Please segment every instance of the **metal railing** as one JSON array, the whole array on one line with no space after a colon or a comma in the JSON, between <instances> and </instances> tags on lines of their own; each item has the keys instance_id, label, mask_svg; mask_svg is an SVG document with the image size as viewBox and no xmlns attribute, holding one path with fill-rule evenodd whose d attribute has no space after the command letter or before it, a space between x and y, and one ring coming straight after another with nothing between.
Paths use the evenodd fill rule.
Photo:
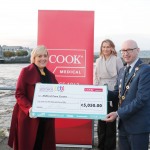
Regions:
<instances>
[{"instance_id":1,"label":"metal railing","mask_svg":"<svg viewBox=\"0 0 150 150\"><path fill-rule=\"evenodd\" d=\"M0 90L15 90L17 88L13 87L0 87Z\"/></svg>"}]
</instances>

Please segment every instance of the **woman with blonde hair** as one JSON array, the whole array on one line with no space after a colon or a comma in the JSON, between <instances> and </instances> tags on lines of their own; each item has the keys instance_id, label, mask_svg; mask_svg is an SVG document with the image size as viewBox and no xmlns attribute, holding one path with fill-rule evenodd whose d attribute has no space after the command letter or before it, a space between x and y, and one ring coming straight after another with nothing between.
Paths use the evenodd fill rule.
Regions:
<instances>
[{"instance_id":1,"label":"woman with blonde hair","mask_svg":"<svg viewBox=\"0 0 150 150\"><path fill-rule=\"evenodd\" d=\"M94 75L94 84L97 85L107 85L109 91L110 89L110 91L114 90L114 88L116 81L117 76L120 69L121 68L123 67L123 63L121 59L117 57L117 52L116 52L114 43L109 39L105 39L107 40L102 41L100 48L100 54L99 58L96 61L96 63ZM100 150L115 150L116 146L116 122L108 123L104 122L106 121L98 120L98 146ZM108 111L116 110L118 105L117 103L113 104L111 100L108 104Z\"/></svg>"},{"instance_id":2,"label":"woman with blonde hair","mask_svg":"<svg viewBox=\"0 0 150 150\"><path fill-rule=\"evenodd\" d=\"M19 76L17 83L16 92L15 91L16 103L13 112L11 125L9 138L8 145L14 149L15 150L56 150L55 137L55 120L52 118L33 118L31 114L34 92L35 88L35 84L40 82L43 83L52 83L56 84L58 83L56 79L54 74L47 69L46 67L48 60L49 57L48 52L44 45L40 45L42 46L37 46L31 53L31 64L24 68L22 70Z\"/></svg>"}]
</instances>

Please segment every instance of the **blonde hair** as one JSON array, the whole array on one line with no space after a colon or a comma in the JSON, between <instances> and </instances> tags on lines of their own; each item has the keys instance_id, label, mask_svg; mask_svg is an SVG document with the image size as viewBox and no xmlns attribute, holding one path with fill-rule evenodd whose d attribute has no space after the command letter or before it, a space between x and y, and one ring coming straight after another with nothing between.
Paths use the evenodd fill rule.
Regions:
<instances>
[{"instance_id":1,"label":"blonde hair","mask_svg":"<svg viewBox=\"0 0 150 150\"><path fill-rule=\"evenodd\" d=\"M30 59L31 63L34 63L35 61L35 57L46 52L47 52L48 55L48 52L45 46L44 45L40 45L38 46L32 50Z\"/></svg>"},{"instance_id":2,"label":"blonde hair","mask_svg":"<svg viewBox=\"0 0 150 150\"><path fill-rule=\"evenodd\" d=\"M103 43L109 43L110 47L113 48L112 53L113 55L117 56L117 53L115 49L115 44L109 39L104 39L106 40L102 41L100 48L100 54L98 55L102 56L103 55L102 50Z\"/></svg>"}]
</instances>

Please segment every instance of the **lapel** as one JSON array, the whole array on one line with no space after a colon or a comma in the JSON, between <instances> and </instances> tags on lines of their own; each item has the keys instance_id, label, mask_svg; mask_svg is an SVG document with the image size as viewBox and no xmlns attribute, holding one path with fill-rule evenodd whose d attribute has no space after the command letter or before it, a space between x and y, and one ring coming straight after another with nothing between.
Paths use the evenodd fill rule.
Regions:
<instances>
[{"instance_id":1,"label":"lapel","mask_svg":"<svg viewBox=\"0 0 150 150\"><path fill-rule=\"evenodd\" d=\"M135 72L135 68L139 66L139 65L143 62L139 59L134 66L127 79L127 83L126 81L127 84L128 82L134 73ZM125 78L125 71L126 67L124 70L123 77L122 81L123 79L122 84L121 95L123 95L125 90L125 88L124 87L126 87L126 85L125 83L125 86L124 86L123 86L125 81L124 82Z\"/></svg>"}]
</instances>

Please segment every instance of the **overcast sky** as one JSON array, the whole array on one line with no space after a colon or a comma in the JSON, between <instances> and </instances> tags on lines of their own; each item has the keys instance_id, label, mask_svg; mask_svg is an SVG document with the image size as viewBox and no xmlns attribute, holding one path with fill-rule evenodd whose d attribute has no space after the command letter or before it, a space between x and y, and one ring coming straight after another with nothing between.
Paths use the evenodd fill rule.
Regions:
<instances>
[{"instance_id":1,"label":"overcast sky","mask_svg":"<svg viewBox=\"0 0 150 150\"><path fill-rule=\"evenodd\" d=\"M0 5L0 45L19 45L29 47L35 47L37 43L37 29L38 27L37 22L38 14L38 10L91 10L95 11L95 15L94 46L94 52L99 51L99 46L102 40L109 38L114 41L117 50L119 50L121 45L123 41L129 39L133 39L138 42L139 46L142 50L150 50L150 0L1 0Z\"/></svg>"}]
</instances>

